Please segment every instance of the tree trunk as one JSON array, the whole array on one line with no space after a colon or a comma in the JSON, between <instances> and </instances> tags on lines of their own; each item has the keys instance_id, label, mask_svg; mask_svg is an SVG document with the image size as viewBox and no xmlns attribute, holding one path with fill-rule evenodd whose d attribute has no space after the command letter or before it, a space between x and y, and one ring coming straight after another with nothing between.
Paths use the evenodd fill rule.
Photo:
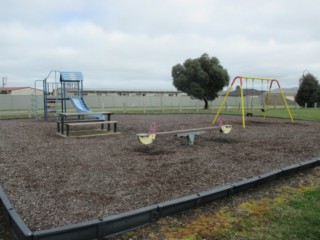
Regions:
<instances>
[{"instance_id":1,"label":"tree trunk","mask_svg":"<svg viewBox=\"0 0 320 240\"><path fill-rule=\"evenodd\" d=\"M208 109L208 100L207 99L203 99L205 103L204 109Z\"/></svg>"}]
</instances>

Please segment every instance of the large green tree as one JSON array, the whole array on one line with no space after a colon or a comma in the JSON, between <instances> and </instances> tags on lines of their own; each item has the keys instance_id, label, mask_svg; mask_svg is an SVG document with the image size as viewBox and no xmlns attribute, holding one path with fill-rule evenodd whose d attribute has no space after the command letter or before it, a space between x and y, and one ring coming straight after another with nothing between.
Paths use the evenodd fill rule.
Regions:
<instances>
[{"instance_id":1,"label":"large green tree","mask_svg":"<svg viewBox=\"0 0 320 240\"><path fill-rule=\"evenodd\" d=\"M306 103L308 108L309 107L313 107L315 103L320 101L320 87L318 81L312 74L308 73L309 74L303 75L300 79L300 85L296 96L295 99L298 104L303 107Z\"/></svg>"},{"instance_id":2,"label":"large green tree","mask_svg":"<svg viewBox=\"0 0 320 240\"><path fill-rule=\"evenodd\" d=\"M227 70L222 67L217 57L212 57L210 58L208 54L203 54L200 58L192 59L187 59L182 65L178 64L172 67L173 84L178 90L186 93L190 96L197 99L203 100L205 104L205 109L209 108L208 107L208 101L211 101L218 97L218 92L222 90L225 85L226 87L229 83L229 76Z\"/></svg>"}]
</instances>

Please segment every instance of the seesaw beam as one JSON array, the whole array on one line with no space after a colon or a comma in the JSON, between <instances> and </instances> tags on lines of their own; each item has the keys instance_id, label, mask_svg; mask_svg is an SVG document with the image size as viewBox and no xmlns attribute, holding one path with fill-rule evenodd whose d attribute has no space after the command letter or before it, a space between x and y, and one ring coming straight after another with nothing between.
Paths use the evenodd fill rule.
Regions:
<instances>
[{"instance_id":1,"label":"seesaw beam","mask_svg":"<svg viewBox=\"0 0 320 240\"><path fill-rule=\"evenodd\" d=\"M137 137L140 142L146 145L149 144L150 144L155 140L156 136L156 135L175 134L179 134L181 137L182 135L180 133L185 133L183 136L186 136L189 138L187 139L192 139L192 144L188 144L191 145L192 145L194 140L195 134L193 133L203 130L213 129L217 129L219 128L221 133L228 134L232 129L232 125L223 125L219 127L208 127L191 129L181 130L169 131L165 132L151 133L143 133L137 134Z\"/></svg>"}]
</instances>

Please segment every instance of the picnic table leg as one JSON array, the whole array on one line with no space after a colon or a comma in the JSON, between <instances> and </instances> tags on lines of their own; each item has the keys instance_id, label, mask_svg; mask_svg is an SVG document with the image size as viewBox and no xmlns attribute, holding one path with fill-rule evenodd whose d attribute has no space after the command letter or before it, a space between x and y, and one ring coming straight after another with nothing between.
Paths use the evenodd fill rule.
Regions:
<instances>
[{"instance_id":1,"label":"picnic table leg","mask_svg":"<svg viewBox=\"0 0 320 240\"><path fill-rule=\"evenodd\" d=\"M66 128L67 132L67 136L69 136L69 125L66 125L67 129Z\"/></svg>"},{"instance_id":2,"label":"picnic table leg","mask_svg":"<svg viewBox=\"0 0 320 240\"><path fill-rule=\"evenodd\" d=\"M107 121L110 121L111 119L111 114L107 114ZM107 125L107 131L110 131L111 129L111 127L109 123Z\"/></svg>"},{"instance_id":3,"label":"picnic table leg","mask_svg":"<svg viewBox=\"0 0 320 240\"><path fill-rule=\"evenodd\" d=\"M61 133L64 134L64 116L61 116Z\"/></svg>"}]
</instances>

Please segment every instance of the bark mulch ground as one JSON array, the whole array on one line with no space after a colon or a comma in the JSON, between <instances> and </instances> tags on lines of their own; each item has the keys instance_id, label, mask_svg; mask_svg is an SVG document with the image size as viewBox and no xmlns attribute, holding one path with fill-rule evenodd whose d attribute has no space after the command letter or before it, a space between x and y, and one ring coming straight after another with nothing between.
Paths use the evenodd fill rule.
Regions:
<instances>
[{"instance_id":1,"label":"bark mulch ground","mask_svg":"<svg viewBox=\"0 0 320 240\"><path fill-rule=\"evenodd\" d=\"M194 146L188 146L185 138L178 139L174 134L159 135L152 145L142 145L136 138L136 133L147 132L152 121L156 123L159 131L167 131L211 126L213 116L209 114L182 114L178 115L114 115L113 119L118 121L118 129L122 134L84 138L62 138L56 134L56 123L32 120L0 120L0 182L11 202L31 230L41 230L110 215L158 203L202 191L262 174L281 167L311 159L320 155L319 140L319 122L297 121L293 124L287 119L277 119L247 118L247 129L242 129L241 116L224 116L224 122L233 126L232 132L227 135L219 133L218 129L206 130L205 134L196 137Z\"/></svg>"}]
</instances>

